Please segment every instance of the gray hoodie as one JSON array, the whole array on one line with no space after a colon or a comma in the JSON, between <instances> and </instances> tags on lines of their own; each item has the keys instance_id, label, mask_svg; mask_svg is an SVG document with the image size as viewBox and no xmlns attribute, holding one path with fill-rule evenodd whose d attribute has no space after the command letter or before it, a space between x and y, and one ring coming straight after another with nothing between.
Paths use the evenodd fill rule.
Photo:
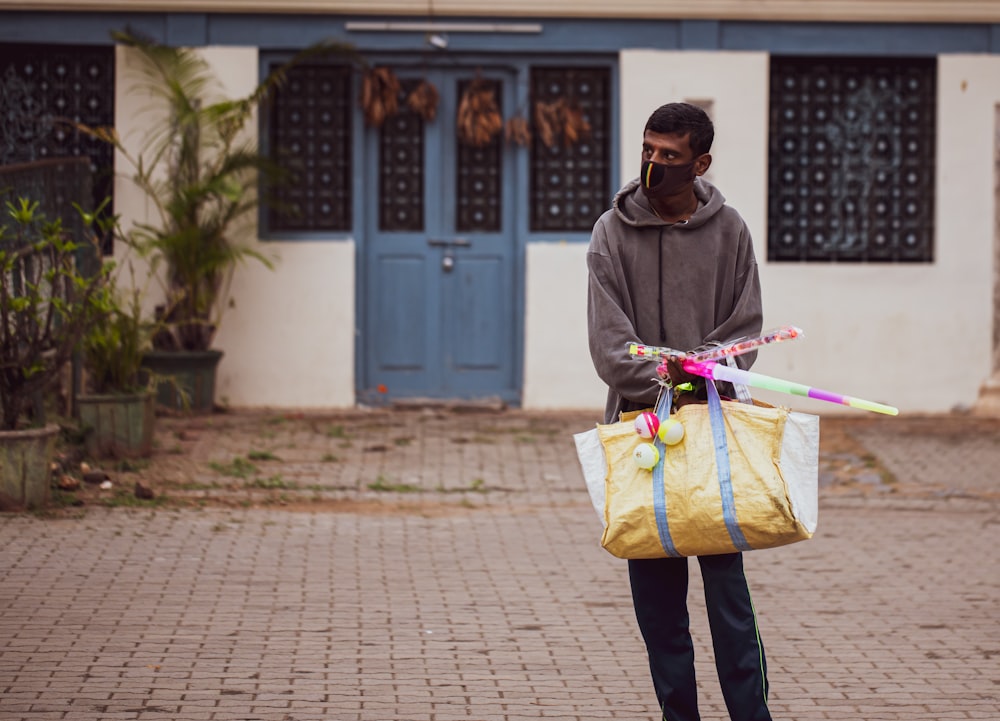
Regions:
<instances>
[{"instance_id":1,"label":"gray hoodie","mask_svg":"<svg viewBox=\"0 0 1000 721\"><path fill-rule=\"evenodd\" d=\"M688 351L709 342L721 342L760 332L762 324L761 292L750 232L738 212L725 204L725 198L713 185L698 177L693 186L700 205L688 222L667 224L653 212L636 179L625 185L614 198L613 206L595 223L587 257L589 271L588 316L590 351L597 373L609 388L604 422L616 422L621 412L653 406L660 388L654 381L655 363L630 359L626 346L631 341ZM736 359L741 367L748 368L756 356L751 352Z\"/></svg>"}]
</instances>

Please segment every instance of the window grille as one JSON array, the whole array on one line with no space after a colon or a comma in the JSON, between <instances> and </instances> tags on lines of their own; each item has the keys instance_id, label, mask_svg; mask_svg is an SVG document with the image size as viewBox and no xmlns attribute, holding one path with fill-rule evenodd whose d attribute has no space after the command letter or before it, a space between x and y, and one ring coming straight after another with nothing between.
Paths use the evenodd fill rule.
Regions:
<instances>
[{"instance_id":1,"label":"window grille","mask_svg":"<svg viewBox=\"0 0 1000 721\"><path fill-rule=\"evenodd\" d=\"M289 73L287 83L277 91L271 106L268 126L270 155L290 175L268 191L266 221L269 232L294 231L349 231L352 226L352 107L350 67L317 64L296 66Z\"/></svg>"},{"instance_id":2,"label":"window grille","mask_svg":"<svg viewBox=\"0 0 1000 721\"><path fill-rule=\"evenodd\" d=\"M530 170L530 226L532 231L590 231L598 217L610 205L610 70L602 67L556 67L536 66L531 69L531 97L532 109L540 102L551 103L563 100L569 107L580 109L591 131L575 143L567 143L564 136L558 134L552 146L545 143L535 121L532 136Z\"/></svg>"},{"instance_id":3,"label":"window grille","mask_svg":"<svg viewBox=\"0 0 1000 721\"><path fill-rule=\"evenodd\" d=\"M89 158L91 197L85 202L95 208L113 193L113 149L111 145L76 130L69 122L76 122L96 127L114 125L115 67L113 47L61 45L0 44L0 165L11 165L64 158ZM103 250L109 254L113 248L109 237Z\"/></svg>"},{"instance_id":4,"label":"window grille","mask_svg":"<svg viewBox=\"0 0 1000 721\"><path fill-rule=\"evenodd\" d=\"M461 142L456 136L457 158L456 216L455 223L458 232L496 232L501 230L503 138L499 133L492 141L480 148ZM499 81L490 81L499 108L502 112L502 89ZM472 81L467 80L458 83L458 97L462 97Z\"/></svg>"},{"instance_id":5,"label":"window grille","mask_svg":"<svg viewBox=\"0 0 1000 721\"><path fill-rule=\"evenodd\" d=\"M777 261L931 262L933 258L936 65L934 59L829 59L775 56L771 62L769 165L769 217L768 260Z\"/></svg>"},{"instance_id":6,"label":"window grille","mask_svg":"<svg viewBox=\"0 0 1000 721\"><path fill-rule=\"evenodd\" d=\"M417 85L418 79L401 80L398 98L398 112L386 120L379 132L379 226L381 231L418 232L424 230L424 172L425 138L423 118L407 104L407 98Z\"/></svg>"}]
</instances>

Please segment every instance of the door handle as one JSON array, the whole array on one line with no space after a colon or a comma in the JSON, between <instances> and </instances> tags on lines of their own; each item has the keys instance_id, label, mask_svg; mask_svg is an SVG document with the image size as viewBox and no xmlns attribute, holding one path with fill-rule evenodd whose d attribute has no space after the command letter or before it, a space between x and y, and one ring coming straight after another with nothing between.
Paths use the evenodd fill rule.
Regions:
<instances>
[{"instance_id":1,"label":"door handle","mask_svg":"<svg viewBox=\"0 0 1000 721\"><path fill-rule=\"evenodd\" d=\"M427 242L429 246L434 247L453 248L460 247L471 247L471 241L466 238L455 238L451 239L428 239Z\"/></svg>"}]
</instances>

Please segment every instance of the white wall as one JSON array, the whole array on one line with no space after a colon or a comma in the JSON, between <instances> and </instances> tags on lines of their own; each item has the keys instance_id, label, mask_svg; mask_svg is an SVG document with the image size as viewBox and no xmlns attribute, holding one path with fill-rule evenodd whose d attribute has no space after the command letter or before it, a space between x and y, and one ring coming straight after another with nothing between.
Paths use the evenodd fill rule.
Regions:
<instances>
[{"instance_id":1,"label":"white wall","mask_svg":"<svg viewBox=\"0 0 1000 721\"><path fill-rule=\"evenodd\" d=\"M306 242L260 242L255 225L247 229L252 247L273 261L273 271L251 258L237 269L231 288L232 307L225 310L214 347L225 352L218 369L216 401L239 407L277 406L327 408L354 405L355 248L354 241ZM226 96L237 97L249 94L258 82L258 54L256 48L210 47L200 51L216 72ZM141 149L145 128L142 108L147 107L150 99L134 92L135 78L128 73L128 50L119 46L117 67L121 69L116 97L116 128L132 149ZM149 211L143 197L126 177L132 173L119 158L116 167L121 177L116 181L116 203L126 227ZM249 133L256 134L256 121L249 123Z\"/></svg>"},{"instance_id":2,"label":"white wall","mask_svg":"<svg viewBox=\"0 0 1000 721\"><path fill-rule=\"evenodd\" d=\"M522 401L524 408L543 409L594 409L599 417L605 404L606 388L598 377L590 359L586 322L587 276L586 255L587 243L529 243L526 253L526 295L524 384Z\"/></svg>"},{"instance_id":3,"label":"white wall","mask_svg":"<svg viewBox=\"0 0 1000 721\"><path fill-rule=\"evenodd\" d=\"M275 260L273 271L252 260L240 267L234 279L231 296L234 306L226 311L214 346L225 352L217 376L217 400L238 407L273 406L324 408L354 405L355 252L353 242L256 242L256 249ZM257 49L253 48L205 47L202 54L216 69L228 95L237 97L249 94L259 81ZM256 121L249 126L256 132Z\"/></svg>"},{"instance_id":4,"label":"white wall","mask_svg":"<svg viewBox=\"0 0 1000 721\"><path fill-rule=\"evenodd\" d=\"M354 406L355 249L354 242L273 242L262 244L263 251L278 255L273 272L257 262L246 265L237 275L233 290L234 307L227 311L215 344L224 354L217 380L217 402L238 407L276 407L323 408Z\"/></svg>"}]
</instances>

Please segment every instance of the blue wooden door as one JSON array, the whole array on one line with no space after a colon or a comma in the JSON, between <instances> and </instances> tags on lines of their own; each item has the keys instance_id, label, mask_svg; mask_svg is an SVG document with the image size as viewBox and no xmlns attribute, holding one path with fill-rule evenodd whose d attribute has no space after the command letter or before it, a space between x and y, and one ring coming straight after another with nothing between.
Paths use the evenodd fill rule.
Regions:
<instances>
[{"instance_id":1,"label":"blue wooden door","mask_svg":"<svg viewBox=\"0 0 1000 721\"><path fill-rule=\"evenodd\" d=\"M366 232L361 251L362 278L359 401L374 403L410 398L459 399L497 398L516 405L520 399L522 253L514 230L516 211L513 186L517 148L505 144L501 133L483 147L460 141L458 116L463 94L471 88L492 90L499 110L506 116L514 104L513 74L504 70L446 68L397 73L402 82L400 112L366 134L366 157L373 159L366 180ZM423 80L431 83L440 95L435 118L427 120L407 106L403 99Z\"/></svg>"}]
</instances>

